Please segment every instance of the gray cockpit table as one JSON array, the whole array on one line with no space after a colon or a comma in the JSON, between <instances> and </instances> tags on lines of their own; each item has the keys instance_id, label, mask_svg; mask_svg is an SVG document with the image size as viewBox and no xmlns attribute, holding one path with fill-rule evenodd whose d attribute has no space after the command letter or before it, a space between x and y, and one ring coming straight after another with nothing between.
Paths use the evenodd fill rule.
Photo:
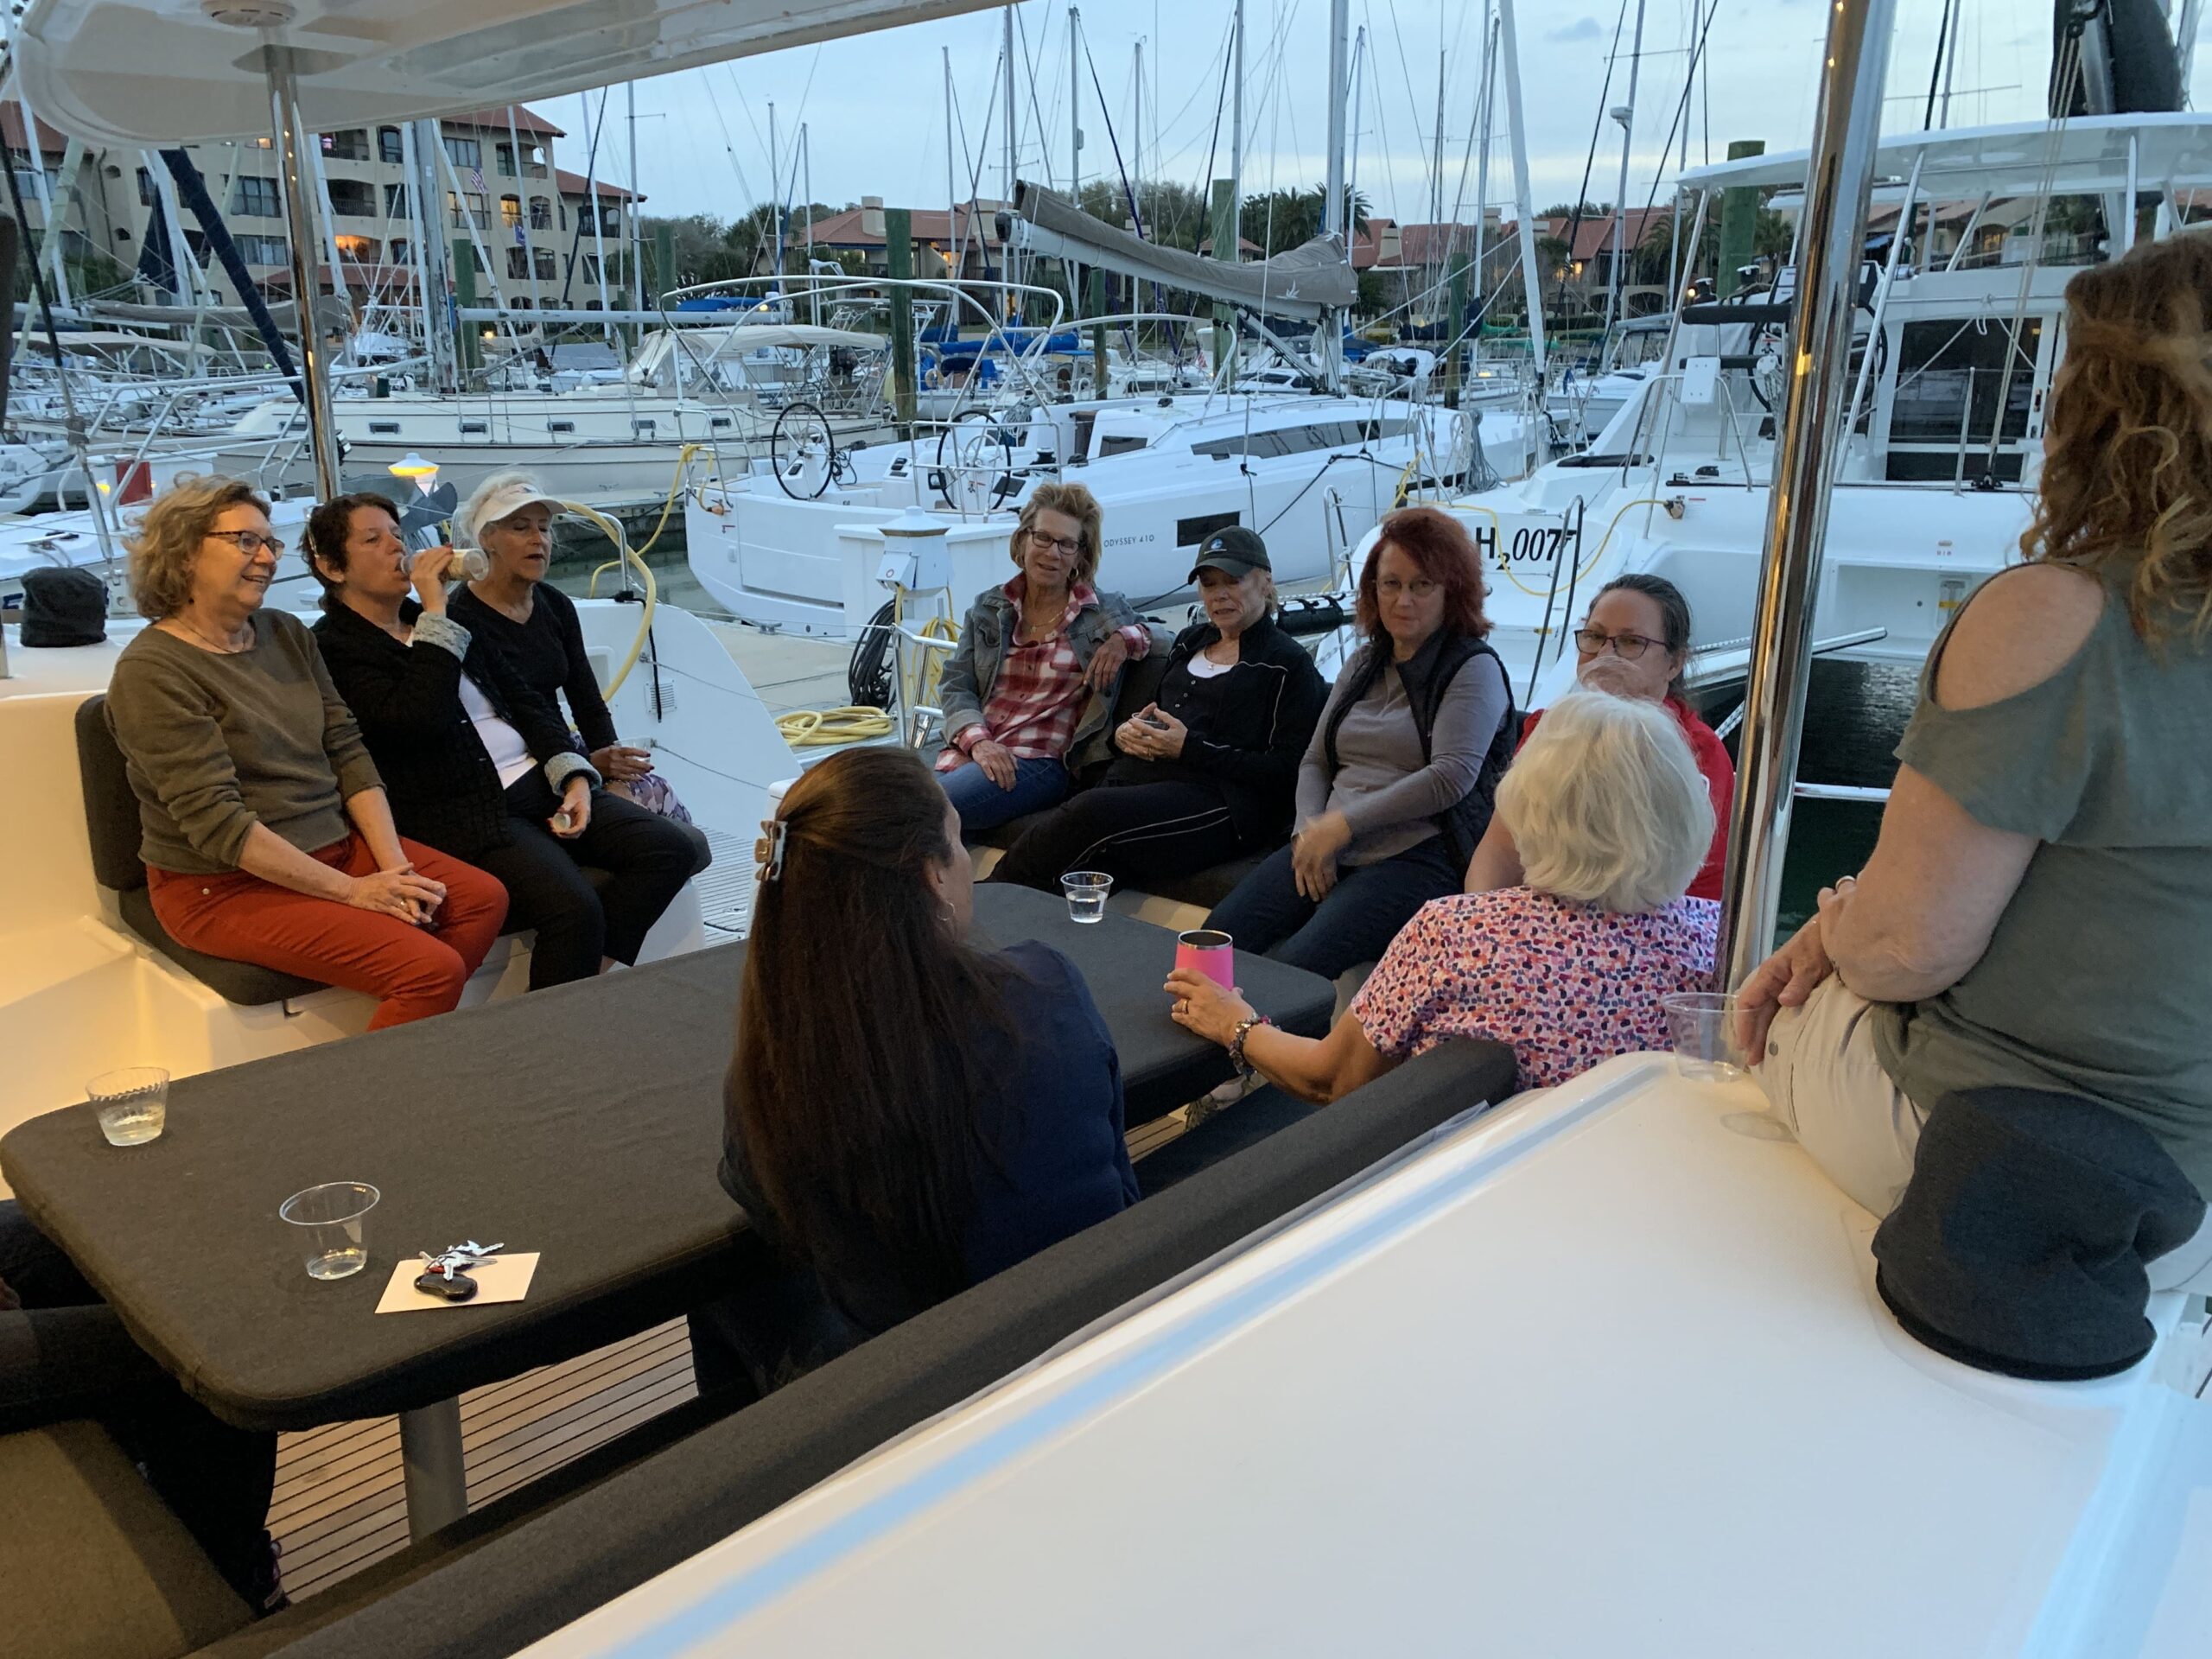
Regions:
<instances>
[{"instance_id":1,"label":"gray cockpit table","mask_svg":"<svg viewBox=\"0 0 2212 1659\"><path fill-rule=\"evenodd\" d=\"M143 1347L217 1415L247 1429L291 1430L391 1413L399 1415L411 1530L420 1537L466 1513L458 1401L461 1392L626 1338L701 1305L725 1288L747 1225L715 1179L722 1134L722 1089L745 945L731 944L463 1013L176 1081L163 1137L139 1148L108 1147L87 1105L36 1116L0 1140L0 1166L34 1222L68 1254ZM1122 917L1078 928L1057 898L988 884L977 891L977 928L1000 944L1040 937L1075 960L1098 1001L1121 1058L1132 1123L1170 1111L1228 1075L1222 1052L1173 1024L1159 987L1173 958L1173 935ZM470 1238L542 1253L526 1300L378 1315L372 1312L397 1261ZM311 1281L277 1205L303 1187L342 1179L371 1182L382 1196L368 1219L369 1267L349 1280ZM1325 1030L1332 997L1325 981L1274 963L1243 961L1239 979L1257 1006L1292 1030ZM88 1072L131 1057L86 1056Z\"/></svg>"}]
</instances>

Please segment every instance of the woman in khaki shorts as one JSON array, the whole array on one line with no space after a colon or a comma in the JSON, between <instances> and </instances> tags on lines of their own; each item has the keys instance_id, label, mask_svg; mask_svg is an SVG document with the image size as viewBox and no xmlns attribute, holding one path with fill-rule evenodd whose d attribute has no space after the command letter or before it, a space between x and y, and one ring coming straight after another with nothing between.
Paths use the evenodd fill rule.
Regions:
<instances>
[{"instance_id":1,"label":"woman in khaki shorts","mask_svg":"<svg viewBox=\"0 0 2212 1659\"><path fill-rule=\"evenodd\" d=\"M1745 1045L1777 1110L1838 1185L1876 1215L1887 1215L1906 1185L1927 1108L1959 1090L2005 1085L2060 1091L2094 1102L2146 1128L2202 1195L2212 1188L2212 232L2199 230L2149 244L2069 283L2069 353L2049 402L2037 517L2021 544L2029 563L1990 579L1961 610L1931 651L1876 848L1863 872L1821 893L1818 914L1743 986ZM2154 1286L2212 1279L2212 1223L2152 1268Z\"/></svg>"}]
</instances>

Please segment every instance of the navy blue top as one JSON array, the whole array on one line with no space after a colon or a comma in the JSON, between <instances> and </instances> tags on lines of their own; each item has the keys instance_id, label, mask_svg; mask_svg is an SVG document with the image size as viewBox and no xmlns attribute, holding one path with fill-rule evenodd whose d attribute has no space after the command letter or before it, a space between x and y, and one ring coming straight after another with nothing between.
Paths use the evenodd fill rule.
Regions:
<instances>
[{"instance_id":1,"label":"navy blue top","mask_svg":"<svg viewBox=\"0 0 2212 1659\"><path fill-rule=\"evenodd\" d=\"M1124 1140L1124 1098L1117 1058L1106 1026L1077 970L1064 954L1033 940L1007 947L998 958L1015 970L1005 986L1007 1024L1018 1038L993 1070L994 1087L980 1105L984 1135L996 1160L979 1159L974 1171L975 1212L967 1230L963 1251L969 1284L976 1283L1133 1205L1141 1194ZM921 1310L895 1275L871 1259L874 1244L857 1236L846 1249L824 1240L817 1269L830 1299L850 1321L868 1332L880 1331ZM726 1190L772 1238L775 1225L759 1195L745 1149L734 1128L727 1138L720 1177Z\"/></svg>"}]
</instances>

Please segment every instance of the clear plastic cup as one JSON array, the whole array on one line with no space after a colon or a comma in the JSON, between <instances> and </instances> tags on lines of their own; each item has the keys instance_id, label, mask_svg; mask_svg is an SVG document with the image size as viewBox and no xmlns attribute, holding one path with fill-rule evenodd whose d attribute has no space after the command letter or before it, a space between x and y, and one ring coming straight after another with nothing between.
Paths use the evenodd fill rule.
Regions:
<instances>
[{"instance_id":1,"label":"clear plastic cup","mask_svg":"<svg viewBox=\"0 0 2212 1659\"><path fill-rule=\"evenodd\" d=\"M1113 878L1108 872L1078 871L1065 874L1059 879L1067 900L1071 920L1079 924L1096 924L1103 919L1105 903L1113 885Z\"/></svg>"},{"instance_id":2,"label":"clear plastic cup","mask_svg":"<svg viewBox=\"0 0 2212 1659\"><path fill-rule=\"evenodd\" d=\"M1734 995L1716 992L1676 992L1662 997L1662 1005L1666 1014L1681 1075L1691 1080L1728 1081L1746 1076L1745 1059L1737 1041L1738 1003Z\"/></svg>"},{"instance_id":3,"label":"clear plastic cup","mask_svg":"<svg viewBox=\"0 0 2212 1659\"><path fill-rule=\"evenodd\" d=\"M141 1066L111 1071L91 1078L86 1085L87 1099L95 1108L100 1132L111 1145L124 1147L145 1144L160 1137L165 1126L167 1090L170 1081L170 1072L160 1067Z\"/></svg>"},{"instance_id":4,"label":"clear plastic cup","mask_svg":"<svg viewBox=\"0 0 2212 1659\"><path fill-rule=\"evenodd\" d=\"M298 1230L295 1242L304 1242L306 1271L312 1279L340 1280L359 1272L366 1265L365 1217L380 1198L378 1188L363 1182L342 1181L319 1185L291 1196L280 1207L280 1217Z\"/></svg>"}]
</instances>

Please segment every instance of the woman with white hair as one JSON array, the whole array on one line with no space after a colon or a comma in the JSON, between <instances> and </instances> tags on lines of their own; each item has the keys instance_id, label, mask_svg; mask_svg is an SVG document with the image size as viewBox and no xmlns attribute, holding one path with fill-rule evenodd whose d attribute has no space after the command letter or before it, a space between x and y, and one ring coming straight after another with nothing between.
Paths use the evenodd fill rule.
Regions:
<instances>
[{"instance_id":1,"label":"woman with white hair","mask_svg":"<svg viewBox=\"0 0 2212 1659\"><path fill-rule=\"evenodd\" d=\"M1707 854L1714 817L1707 785L1676 721L1657 704L1580 690L1553 705L1499 785L1495 808L1520 852L1523 884L1430 901L1397 936L1344 1016L1325 1039L1300 1038L1272 1027L1238 995L1192 972L1177 971L1166 982L1177 1021L1226 1047L1243 1074L1255 1073L1301 1101L1331 1102L1451 1037L1492 1038L1514 1048L1523 1088L1551 1087L1613 1055L1667 1045L1662 998L1671 992L1709 988L1716 949L1719 904L1684 895Z\"/></svg>"},{"instance_id":2,"label":"woman with white hair","mask_svg":"<svg viewBox=\"0 0 2212 1659\"><path fill-rule=\"evenodd\" d=\"M521 865L501 863L520 914L560 920L553 972L561 979L636 962L646 935L691 875L711 859L703 835L690 824L660 815L635 797L641 784L653 782L646 751L621 745L588 658L574 601L543 580L550 563L552 516L559 503L530 474L509 471L487 477L463 505L454 526L461 539L480 545L490 562L489 573L457 588L444 601L444 615L464 647L473 640L501 658L510 681L556 718L565 695L571 728L582 734L574 745L603 786L556 796L543 770L504 747L500 779L509 823L548 825L550 836L530 831L511 840ZM595 890L585 868L607 871L613 879ZM426 639L427 660L435 665L441 650ZM418 594L443 584L435 573Z\"/></svg>"}]
</instances>

